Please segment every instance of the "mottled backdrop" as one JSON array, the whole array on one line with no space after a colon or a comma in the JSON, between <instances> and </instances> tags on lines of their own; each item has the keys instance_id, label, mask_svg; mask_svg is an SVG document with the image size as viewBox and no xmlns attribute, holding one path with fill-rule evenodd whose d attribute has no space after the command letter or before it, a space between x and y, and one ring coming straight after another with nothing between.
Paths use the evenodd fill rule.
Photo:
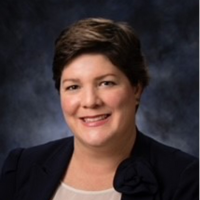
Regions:
<instances>
[{"instance_id":1,"label":"mottled backdrop","mask_svg":"<svg viewBox=\"0 0 200 200\"><path fill-rule=\"evenodd\" d=\"M198 116L199 108L198 91L199 87L198 80L199 76L198 67L198 0L172 0L93 0L8 0L0 2L0 167L8 152L12 149L18 147L26 147L43 143L52 140L64 137L70 134L62 116L58 95L54 87L51 70L55 39L63 28L79 19L90 17L104 17L128 22L135 28L141 39L144 52L147 58L152 79L150 85L143 96L137 119L137 123L140 130L162 142L181 149L198 157L198 137L199 121Z\"/></svg>"}]
</instances>

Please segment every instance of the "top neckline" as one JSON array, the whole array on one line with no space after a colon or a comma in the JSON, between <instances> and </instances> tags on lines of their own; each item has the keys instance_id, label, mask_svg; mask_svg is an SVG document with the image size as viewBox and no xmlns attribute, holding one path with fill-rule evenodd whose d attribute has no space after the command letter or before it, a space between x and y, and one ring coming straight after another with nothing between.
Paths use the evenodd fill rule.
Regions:
<instances>
[{"instance_id":1,"label":"top neckline","mask_svg":"<svg viewBox=\"0 0 200 200\"><path fill-rule=\"evenodd\" d=\"M66 184L67 183L61 182L61 187L62 187L68 190L81 194L102 194L109 193L115 191L115 190L114 188L110 188L108 189L95 191L83 190L77 189Z\"/></svg>"}]
</instances>

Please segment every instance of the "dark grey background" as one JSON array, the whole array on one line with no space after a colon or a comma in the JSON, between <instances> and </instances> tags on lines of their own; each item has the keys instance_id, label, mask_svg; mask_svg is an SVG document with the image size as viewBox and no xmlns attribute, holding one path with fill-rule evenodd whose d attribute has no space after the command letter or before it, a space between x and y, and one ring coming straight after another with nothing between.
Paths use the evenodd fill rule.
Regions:
<instances>
[{"instance_id":1,"label":"dark grey background","mask_svg":"<svg viewBox=\"0 0 200 200\"><path fill-rule=\"evenodd\" d=\"M68 25L80 19L90 17L104 17L116 20L129 22L135 29L140 36L144 52L147 58L152 79L150 85L144 93L138 115L137 123L140 130L162 142L171 146L177 147L198 157L198 131L199 127L198 108L199 99L198 92L199 87L198 80L199 76L198 65L198 1L176 0L126 0L46 0L25 0L15 1L8 0L0 2L0 167L8 152L12 149L20 146L25 147L36 145L52 140L64 137L70 134L63 119L60 107L59 97L54 87L51 70L54 47L54 42L60 31Z\"/></svg>"}]
</instances>

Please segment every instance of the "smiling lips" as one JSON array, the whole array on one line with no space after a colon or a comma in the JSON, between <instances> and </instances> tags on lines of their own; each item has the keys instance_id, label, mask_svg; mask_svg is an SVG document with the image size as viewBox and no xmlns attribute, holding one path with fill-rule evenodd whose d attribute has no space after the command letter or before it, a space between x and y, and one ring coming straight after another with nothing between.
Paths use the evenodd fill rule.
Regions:
<instances>
[{"instance_id":1,"label":"smiling lips","mask_svg":"<svg viewBox=\"0 0 200 200\"><path fill-rule=\"evenodd\" d=\"M80 118L85 126L91 127L100 126L107 122L108 118L109 118L110 114L103 114L105 115L92 116L86 117L82 117Z\"/></svg>"}]
</instances>

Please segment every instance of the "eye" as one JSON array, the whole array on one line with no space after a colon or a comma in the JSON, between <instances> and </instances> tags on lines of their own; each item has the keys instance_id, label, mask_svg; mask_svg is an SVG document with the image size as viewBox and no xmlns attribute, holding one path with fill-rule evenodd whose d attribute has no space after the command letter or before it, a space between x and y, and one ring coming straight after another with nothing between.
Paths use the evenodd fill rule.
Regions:
<instances>
[{"instance_id":1,"label":"eye","mask_svg":"<svg viewBox=\"0 0 200 200\"><path fill-rule=\"evenodd\" d=\"M116 83L112 81L104 81L100 83L100 86L106 86L104 87L112 86L116 85Z\"/></svg>"},{"instance_id":2,"label":"eye","mask_svg":"<svg viewBox=\"0 0 200 200\"><path fill-rule=\"evenodd\" d=\"M71 85L67 87L66 86L65 90L70 91L76 90L80 87L77 85Z\"/></svg>"}]
</instances>

